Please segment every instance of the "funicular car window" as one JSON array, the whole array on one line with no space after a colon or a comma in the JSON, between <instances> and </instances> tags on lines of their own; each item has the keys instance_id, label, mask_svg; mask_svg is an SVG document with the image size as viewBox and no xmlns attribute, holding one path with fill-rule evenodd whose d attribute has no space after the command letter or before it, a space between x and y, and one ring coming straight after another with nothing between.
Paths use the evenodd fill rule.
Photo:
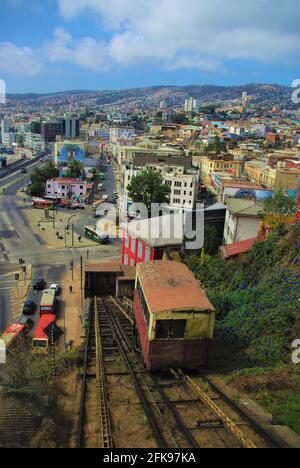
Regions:
<instances>
[{"instance_id":1,"label":"funicular car window","mask_svg":"<svg viewBox=\"0 0 300 468\"><path fill-rule=\"evenodd\" d=\"M157 320L156 331L156 339L178 339L183 338L185 337L186 321L187 320L159 320L158 322Z\"/></svg>"}]
</instances>

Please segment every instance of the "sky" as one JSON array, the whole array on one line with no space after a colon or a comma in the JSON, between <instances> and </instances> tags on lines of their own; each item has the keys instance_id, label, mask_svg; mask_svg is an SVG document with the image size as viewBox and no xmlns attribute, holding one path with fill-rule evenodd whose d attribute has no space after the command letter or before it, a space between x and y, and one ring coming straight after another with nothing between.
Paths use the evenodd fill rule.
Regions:
<instances>
[{"instance_id":1,"label":"sky","mask_svg":"<svg viewBox=\"0 0 300 468\"><path fill-rule=\"evenodd\" d=\"M38 92L37 93L79 89L99 90L128 88L159 85L180 85L203 84L235 85L255 82L284 84L290 86L293 81L300 78L300 7L299 0L92 0L0 0L0 79L5 80L8 93Z\"/></svg>"}]
</instances>

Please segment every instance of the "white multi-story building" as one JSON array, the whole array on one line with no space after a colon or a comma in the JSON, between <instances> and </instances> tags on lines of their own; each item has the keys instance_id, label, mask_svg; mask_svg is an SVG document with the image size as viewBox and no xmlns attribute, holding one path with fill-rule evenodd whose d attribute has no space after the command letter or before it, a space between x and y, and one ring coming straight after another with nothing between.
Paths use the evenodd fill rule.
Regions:
<instances>
[{"instance_id":1,"label":"white multi-story building","mask_svg":"<svg viewBox=\"0 0 300 468\"><path fill-rule=\"evenodd\" d=\"M186 174L184 167L178 166L170 166L162 165L160 166L148 164L144 167L136 167L127 164L122 166L121 187L122 190L121 197L123 201L123 205L126 206L130 200L127 188L133 177L141 173L143 170L151 168L160 172L161 173L165 184L169 186L171 190L170 197L170 209L194 209L198 194L199 183L200 181L198 172L193 170L187 172Z\"/></svg>"},{"instance_id":2,"label":"white multi-story building","mask_svg":"<svg viewBox=\"0 0 300 468\"><path fill-rule=\"evenodd\" d=\"M2 144L5 146L12 146L15 142L16 144L16 139L18 134L16 133L11 132L9 133L2 133Z\"/></svg>"},{"instance_id":3,"label":"white multi-story building","mask_svg":"<svg viewBox=\"0 0 300 468\"><path fill-rule=\"evenodd\" d=\"M42 136L38 134L30 133L26 133L25 135L24 133L25 139L25 147L32 149L35 151L40 152L44 152L45 150L45 143Z\"/></svg>"},{"instance_id":4,"label":"white multi-story building","mask_svg":"<svg viewBox=\"0 0 300 468\"><path fill-rule=\"evenodd\" d=\"M200 109L200 101L191 97L187 100L185 102L185 107L184 105L185 112L194 112L198 113Z\"/></svg>"},{"instance_id":5,"label":"white multi-story building","mask_svg":"<svg viewBox=\"0 0 300 468\"><path fill-rule=\"evenodd\" d=\"M1 131L2 135L4 134L8 134L10 129L10 120L6 119L4 119L3 121L2 119L1 126Z\"/></svg>"}]
</instances>

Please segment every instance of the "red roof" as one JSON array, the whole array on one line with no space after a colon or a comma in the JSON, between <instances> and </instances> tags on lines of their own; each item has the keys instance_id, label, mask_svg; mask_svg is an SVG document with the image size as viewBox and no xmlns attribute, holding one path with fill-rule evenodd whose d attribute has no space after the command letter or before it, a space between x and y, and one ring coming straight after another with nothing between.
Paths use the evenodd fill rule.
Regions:
<instances>
[{"instance_id":1,"label":"red roof","mask_svg":"<svg viewBox=\"0 0 300 468\"><path fill-rule=\"evenodd\" d=\"M46 314L41 317L35 332L34 335L33 339L48 339L48 337L44 332L44 331L51 323L55 321L55 315L51 314Z\"/></svg>"},{"instance_id":2,"label":"red roof","mask_svg":"<svg viewBox=\"0 0 300 468\"><path fill-rule=\"evenodd\" d=\"M25 328L25 325L19 324L13 324L10 326L4 331L3 336L10 334L14 334L16 338Z\"/></svg>"},{"instance_id":3,"label":"red roof","mask_svg":"<svg viewBox=\"0 0 300 468\"><path fill-rule=\"evenodd\" d=\"M52 181L61 184L83 184L87 182L80 179L72 178L54 178L56 179L52 179Z\"/></svg>"},{"instance_id":4,"label":"red roof","mask_svg":"<svg viewBox=\"0 0 300 468\"><path fill-rule=\"evenodd\" d=\"M147 263L137 265L137 274L143 289L148 306L151 313L157 313L171 311L213 311L215 310L193 274L185 264L169 261L154 261Z\"/></svg>"},{"instance_id":5,"label":"red roof","mask_svg":"<svg viewBox=\"0 0 300 468\"><path fill-rule=\"evenodd\" d=\"M25 330L26 326L21 324L13 324L7 328L4 332L2 336L2 338L5 343L7 348L14 343L14 342L21 334L24 330Z\"/></svg>"},{"instance_id":6,"label":"red roof","mask_svg":"<svg viewBox=\"0 0 300 468\"><path fill-rule=\"evenodd\" d=\"M220 249L223 256L226 259L245 253L249 252L252 248L255 242L259 240L259 239L258 235L256 237L246 240L230 244L226 246L221 247Z\"/></svg>"}]
</instances>

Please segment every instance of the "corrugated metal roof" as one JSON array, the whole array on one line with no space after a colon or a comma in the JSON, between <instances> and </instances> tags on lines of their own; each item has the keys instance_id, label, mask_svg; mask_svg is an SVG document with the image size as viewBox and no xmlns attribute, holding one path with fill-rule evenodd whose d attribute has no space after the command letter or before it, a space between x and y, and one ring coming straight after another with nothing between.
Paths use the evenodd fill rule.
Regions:
<instances>
[{"instance_id":1,"label":"corrugated metal roof","mask_svg":"<svg viewBox=\"0 0 300 468\"><path fill-rule=\"evenodd\" d=\"M223 256L226 259L240 254L249 252L252 248L255 242L259 240L259 237L255 237L253 238L235 243L230 244L226 246L221 247L220 249Z\"/></svg>"},{"instance_id":2,"label":"corrugated metal roof","mask_svg":"<svg viewBox=\"0 0 300 468\"><path fill-rule=\"evenodd\" d=\"M143 240L152 247L179 246L182 244L184 235L182 218L172 215L166 215L164 216L130 222L128 228L128 233L135 238Z\"/></svg>"},{"instance_id":3,"label":"corrugated metal roof","mask_svg":"<svg viewBox=\"0 0 300 468\"><path fill-rule=\"evenodd\" d=\"M166 311L214 311L214 308L208 299L204 291L200 286L193 274L186 265L180 263L169 261L155 261L144 264L137 265L137 273L143 289L150 312L154 313L158 313Z\"/></svg>"},{"instance_id":4,"label":"corrugated metal roof","mask_svg":"<svg viewBox=\"0 0 300 468\"><path fill-rule=\"evenodd\" d=\"M262 206L251 200L238 199L234 198L227 198L226 201L228 208L231 212L235 214L239 214L241 216L255 216L257 217L259 212L262 211Z\"/></svg>"}]
</instances>

